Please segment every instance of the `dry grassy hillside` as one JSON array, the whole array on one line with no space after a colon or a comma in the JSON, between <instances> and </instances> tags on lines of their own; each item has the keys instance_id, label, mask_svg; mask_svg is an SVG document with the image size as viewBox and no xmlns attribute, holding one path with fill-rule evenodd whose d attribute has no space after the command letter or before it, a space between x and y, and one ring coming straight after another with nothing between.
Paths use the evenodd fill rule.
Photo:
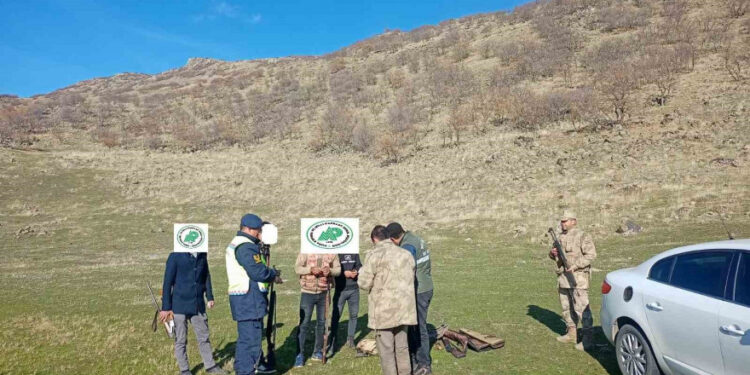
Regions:
<instances>
[{"instance_id":1,"label":"dry grassy hillside","mask_svg":"<svg viewBox=\"0 0 750 375\"><path fill-rule=\"evenodd\" d=\"M191 59L185 67L154 75L128 73L85 81L33 99L0 97L0 138L5 145L45 143L76 145L93 141L112 148L194 150L298 138L311 150L359 151L389 161L398 161L402 156L427 144L457 144L468 137L483 137L488 131L533 130L566 124L568 128L597 128L653 121L668 110L693 113L691 91L683 86L731 87L747 91L750 22L747 0L671 1L556 0L532 2L513 11L479 15L452 20L406 32L390 31L325 56L230 62L199 58Z\"/></svg>"},{"instance_id":2,"label":"dry grassy hillside","mask_svg":"<svg viewBox=\"0 0 750 375\"><path fill-rule=\"evenodd\" d=\"M502 233L533 238L562 207L576 207L597 232L610 233L621 219L630 217L653 224L669 224L680 220L717 221L719 213L743 221L750 217L747 183L750 148L747 114L750 96L746 77L750 36L748 1L607 1L563 0L532 2L511 12L472 16L406 32L390 31L327 56L234 62L192 58L185 67L156 75L126 74L87 81L31 100L0 96L5 143L57 150L52 157L61 168L94 168L116 172L104 182L135 201L118 211L154 210L158 202L206 205L222 213L228 228L247 206L263 210L290 225L307 215L352 215L371 222L408 216L410 225L422 227L458 221L503 224Z\"/></svg>"}]
</instances>

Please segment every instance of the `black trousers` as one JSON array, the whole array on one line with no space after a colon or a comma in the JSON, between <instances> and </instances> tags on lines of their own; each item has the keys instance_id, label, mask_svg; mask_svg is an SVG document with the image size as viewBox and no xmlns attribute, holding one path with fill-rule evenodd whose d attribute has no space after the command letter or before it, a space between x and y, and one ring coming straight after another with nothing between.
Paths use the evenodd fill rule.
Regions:
<instances>
[{"instance_id":1,"label":"black trousers","mask_svg":"<svg viewBox=\"0 0 750 375\"><path fill-rule=\"evenodd\" d=\"M326 293L313 294L302 292L301 297L299 313L300 317L297 338L297 354L304 353L305 344L309 323L310 323L313 309L316 310L315 344L313 353L322 351L324 330L325 330L325 320L324 313Z\"/></svg>"},{"instance_id":2,"label":"black trousers","mask_svg":"<svg viewBox=\"0 0 750 375\"><path fill-rule=\"evenodd\" d=\"M417 326L410 326L408 334L409 338L409 348L413 360L418 366L431 368L430 345L427 327L427 316L430 303L433 296L433 290L416 294L417 316Z\"/></svg>"}]
</instances>

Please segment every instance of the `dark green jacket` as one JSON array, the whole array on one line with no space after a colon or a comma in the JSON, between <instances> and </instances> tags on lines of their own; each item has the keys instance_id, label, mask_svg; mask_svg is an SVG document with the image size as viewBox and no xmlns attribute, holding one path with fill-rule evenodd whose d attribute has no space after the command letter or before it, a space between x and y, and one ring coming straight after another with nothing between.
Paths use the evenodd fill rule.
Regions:
<instances>
[{"instance_id":1,"label":"dark green jacket","mask_svg":"<svg viewBox=\"0 0 750 375\"><path fill-rule=\"evenodd\" d=\"M431 275L431 267L430 252L425 242L420 238L411 232L406 231L401 241L400 246L405 249L411 252L415 259L416 267L417 290L417 294L432 291L434 287Z\"/></svg>"}]
</instances>

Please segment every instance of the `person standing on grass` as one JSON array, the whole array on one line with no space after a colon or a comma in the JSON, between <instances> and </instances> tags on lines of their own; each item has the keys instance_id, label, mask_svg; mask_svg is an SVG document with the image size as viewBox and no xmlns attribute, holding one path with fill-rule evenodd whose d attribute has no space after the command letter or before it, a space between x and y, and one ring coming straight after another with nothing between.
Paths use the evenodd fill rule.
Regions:
<instances>
[{"instance_id":1,"label":"person standing on grass","mask_svg":"<svg viewBox=\"0 0 750 375\"><path fill-rule=\"evenodd\" d=\"M274 369L264 368L265 364L261 363L262 349L263 316L267 315L269 282L281 283L281 272L267 267L265 257L261 254L259 245L261 241L263 221L255 214L246 214L241 218L240 229L227 247L225 255L228 280L228 292L232 317L237 323L238 338L236 343L234 369L237 375L247 375L259 373L272 373Z\"/></svg>"},{"instance_id":2,"label":"person standing on grass","mask_svg":"<svg viewBox=\"0 0 750 375\"><path fill-rule=\"evenodd\" d=\"M327 294L334 277L339 276L341 272L341 266L338 256L334 254L309 254L299 253L295 265L295 272L299 275L301 288L300 310L299 311L300 317L297 335L297 353L295 360L294 367L304 367L304 348L309 324L311 320L313 309L316 310L315 344L311 360L322 361L324 353L322 351L325 327L325 318L324 314Z\"/></svg>"},{"instance_id":3,"label":"person standing on grass","mask_svg":"<svg viewBox=\"0 0 750 375\"><path fill-rule=\"evenodd\" d=\"M409 344L412 366L416 368L414 375L426 375L431 374L431 362L429 336L427 326L427 314L433 295L433 281L431 275L431 265L430 252L424 240L411 232L405 231L398 222L389 223L386 229L392 242L409 252L414 258L416 265L416 306L418 325L409 328Z\"/></svg>"},{"instance_id":4,"label":"person standing on grass","mask_svg":"<svg viewBox=\"0 0 750 375\"><path fill-rule=\"evenodd\" d=\"M209 338L209 330L206 312L206 305L210 310L214 305L214 299L212 291L211 280L207 259L207 252L196 253L173 252L168 256L163 280L161 321L168 321L172 316L174 323L174 353L181 375L191 375L186 347L187 347L188 321L192 326L196 336L200 352L207 374L227 374L215 362Z\"/></svg>"},{"instance_id":5,"label":"person standing on grass","mask_svg":"<svg viewBox=\"0 0 750 375\"><path fill-rule=\"evenodd\" d=\"M354 337L356 331L359 308L359 299L360 295L357 283L359 269L362 267L360 260L359 254L343 254L339 256L341 265L342 273L335 280L335 292L333 296L332 306L333 310L332 314L330 338L328 348L328 357L333 355L339 321L344 307L344 303L348 303L349 320L347 330L347 338L346 345L351 348L355 348Z\"/></svg>"},{"instance_id":6,"label":"person standing on grass","mask_svg":"<svg viewBox=\"0 0 750 375\"><path fill-rule=\"evenodd\" d=\"M414 282L415 262L412 256L397 246L390 240L385 227L378 225L371 231L371 239L375 247L369 253L359 274L358 283L359 288L369 293L368 298L368 327L376 331L376 341L383 375L406 375L411 373L407 327L417 324L417 314Z\"/></svg>"},{"instance_id":7,"label":"person standing on grass","mask_svg":"<svg viewBox=\"0 0 750 375\"><path fill-rule=\"evenodd\" d=\"M560 220L562 233L559 237L560 244L564 251L570 268L566 270L558 255L557 249L553 248L549 253L549 257L556 262L558 279L558 288L560 300L562 307L562 315L567 327L566 334L557 338L558 341L566 343L574 343L577 350L587 350L592 346L593 331L593 319L589 304L588 292L591 274L591 263L597 256L594 243L591 236L578 229L576 215L572 212L566 210ZM582 343L577 343L577 326L579 319L582 324ZM572 278L567 277L572 274Z\"/></svg>"}]
</instances>

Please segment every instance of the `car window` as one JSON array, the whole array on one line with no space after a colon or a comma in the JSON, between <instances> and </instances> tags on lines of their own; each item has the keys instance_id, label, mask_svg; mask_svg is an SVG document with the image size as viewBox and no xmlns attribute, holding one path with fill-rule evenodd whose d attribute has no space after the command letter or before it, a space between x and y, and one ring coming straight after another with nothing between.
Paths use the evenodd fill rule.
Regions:
<instances>
[{"instance_id":1,"label":"car window","mask_svg":"<svg viewBox=\"0 0 750 375\"><path fill-rule=\"evenodd\" d=\"M750 253L743 253L740 261L735 283L735 290L734 301L749 306L750 306Z\"/></svg>"},{"instance_id":2,"label":"car window","mask_svg":"<svg viewBox=\"0 0 750 375\"><path fill-rule=\"evenodd\" d=\"M669 282L669 278L672 270L672 266L674 262L675 258L674 256L660 260L653 265L651 269L649 274L649 278L657 281L666 283Z\"/></svg>"},{"instance_id":3,"label":"car window","mask_svg":"<svg viewBox=\"0 0 750 375\"><path fill-rule=\"evenodd\" d=\"M732 259L732 252L726 251L706 251L679 255L674 266L670 283L675 286L700 293L715 297L723 298L725 289L727 276Z\"/></svg>"}]
</instances>

